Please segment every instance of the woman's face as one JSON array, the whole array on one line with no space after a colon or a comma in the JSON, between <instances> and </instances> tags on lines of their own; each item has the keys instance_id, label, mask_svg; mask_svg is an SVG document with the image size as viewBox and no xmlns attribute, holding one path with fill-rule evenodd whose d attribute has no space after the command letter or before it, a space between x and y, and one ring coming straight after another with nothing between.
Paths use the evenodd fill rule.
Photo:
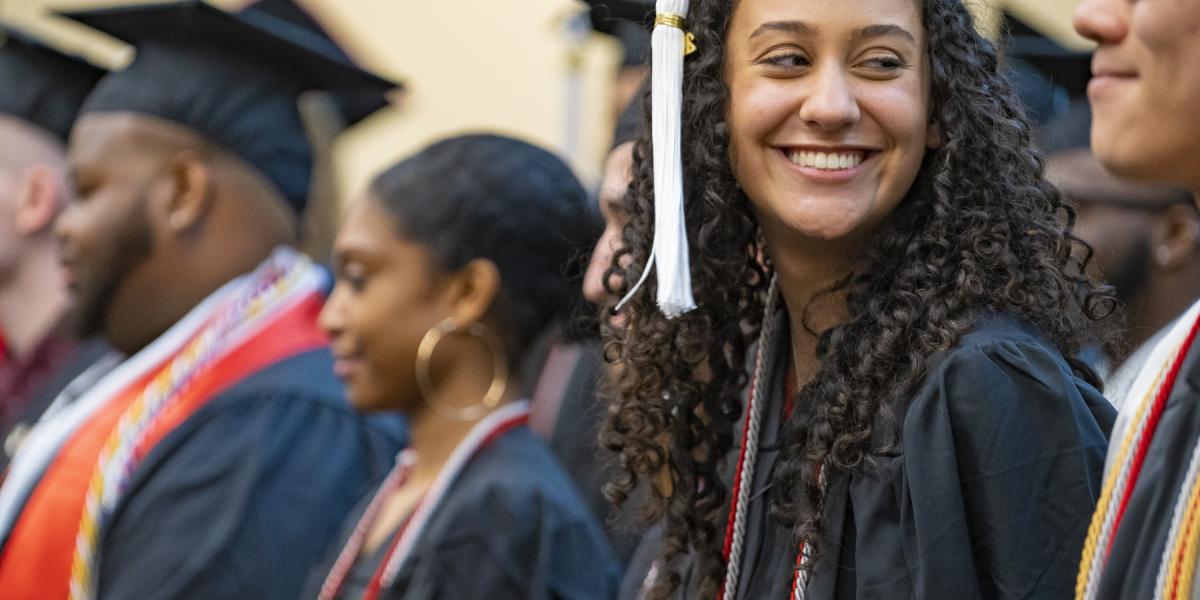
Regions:
<instances>
[{"instance_id":1,"label":"woman's face","mask_svg":"<svg viewBox=\"0 0 1200 600\"><path fill-rule=\"evenodd\" d=\"M929 69L925 51L925 35L918 7L914 0L740 0L733 14L726 42L724 72L730 95L726 114L731 136L730 159L735 174L769 239L782 237L806 244L836 242L839 247L863 242L896 207L913 184L926 150L937 142L929 120Z\"/></svg>"},{"instance_id":2,"label":"woman's face","mask_svg":"<svg viewBox=\"0 0 1200 600\"><path fill-rule=\"evenodd\" d=\"M421 400L414 375L417 348L423 335L449 313L441 293L445 276L426 248L397 236L392 217L369 195L352 202L334 245L336 285L320 316L320 324L330 335L336 375L343 381L352 404L360 410L407 410Z\"/></svg>"}]
</instances>

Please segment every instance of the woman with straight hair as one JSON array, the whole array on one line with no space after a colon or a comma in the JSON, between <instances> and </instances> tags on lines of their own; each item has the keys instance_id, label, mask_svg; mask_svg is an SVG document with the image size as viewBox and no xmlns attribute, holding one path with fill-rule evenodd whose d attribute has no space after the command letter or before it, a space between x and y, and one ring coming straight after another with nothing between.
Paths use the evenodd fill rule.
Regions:
<instances>
[{"instance_id":1,"label":"woman with straight hair","mask_svg":"<svg viewBox=\"0 0 1200 600\"><path fill-rule=\"evenodd\" d=\"M566 165L547 151L516 140L492 135L467 135L439 142L377 176L367 193L352 204L334 245L337 284L320 318L331 337L336 369L353 404L362 412L398 411L409 419L411 442L386 480L353 517L335 559L321 573L320 599L603 599L615 596L618 569L598 524L545 444L528 429L528 404L511 373L518 373L534 340L567 309L576 284L563 275L567 263L592 241L589 209L584 192Z\"/></svg>"}]
</instances>

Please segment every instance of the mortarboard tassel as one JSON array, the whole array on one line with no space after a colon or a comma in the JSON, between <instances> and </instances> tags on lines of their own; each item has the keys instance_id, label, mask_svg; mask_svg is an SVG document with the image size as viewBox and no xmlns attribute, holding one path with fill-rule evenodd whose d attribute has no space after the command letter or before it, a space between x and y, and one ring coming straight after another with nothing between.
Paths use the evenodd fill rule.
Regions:
<instances>
[{"instance_id":1,"label":"mortarboard tassel","mask_svg":"<svg viewBox=\"0 0 1200 600\"><path fill-rule=\"evenodd\" d=\"M657 304L667 318L675 318L695 308L691 282L687 232L684 217L681 147L681 117L683 62L684 55L693 49L690 35L684 31L684 20L688 11L689 0L657 0L655 25L652 35L652 129L655 207L655 229L651 252L641 277L617 306L618 310L639 290L653 268L657 266Z\"/></svg>"}]
</instances>

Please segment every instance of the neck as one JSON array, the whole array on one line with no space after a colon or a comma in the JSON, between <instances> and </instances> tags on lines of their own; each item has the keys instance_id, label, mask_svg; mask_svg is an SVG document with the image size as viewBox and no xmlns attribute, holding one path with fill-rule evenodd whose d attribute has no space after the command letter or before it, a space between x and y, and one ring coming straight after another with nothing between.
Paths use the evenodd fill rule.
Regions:
<instances>
[{"instance_id":1,"label":"neck","mask_svg":"<svg viewBox=\"0 0 1200 600\"><path fill-rule=\"evenodd\" d=\"M797 243L794 235L773 236L765 232L766 241L778 281L781 295L788 312L791 347L796 378L799 387L811 379L820 368L816 353L819 335L824 331L845 321L848 317L844 291L828 292L850 273L857 266L857 256L851 253L838 251L831 252Z\"/></svg>"},{"instance_id":2,"label":"neck","mask_svg":"<svg viewBox=\"0 0 1200 600\"><path fill-rule=\"evenodd\" d=\"M114 347L131 357L157 339L223 286L235 279L253 272L270 255L270 249L265 246L248 251L234 251L222 252L214 249L221 241L206 241L204 245L176 248L173 255L156 262L148 279L158 282L153 290L114 305L105 334ZM224 245L236 249L237 242L230 239ZM147 303L154 307L153 311L147 311Z\"/></svg>"},{"instance_id":3,"label":"neck","mask_svg":"<svg viewBox=\"0 0 1200 600\"><path fill-rule=\"evenodd\" d=\"M16 272L0 292L0 328L3 332L6 344L14 357L23 358L33 352L59 322L67 304L66 294L59 276L59 267L52 247L48 243L39 245L22 258Z\"/></svg>"},{"instance_id":4,"label":"neck","mask_svg":"<svg viewBox=\"0 0 1200 600\"><path fill-rule=\"evenodd\" d=\"M1128 355L1142 345L1157 332L1183 314L1200 296L1200 266L1185 265L1172 272L1154 274L1141 293L1130 299L1127 304L1127 323L1125 337L1125 344L1117 362L1124 362Z\"/></svg>"},{"instance_id":5,"label":"neck","mask_svg":"<svg viewBox=\"0 0 1200 600\"><path fill-rule=\"evenodd\" d=\"M431 482L439 474L454 451L479 421L491 414L495 409L489 411L477 420L467 422L453 421L442 416L420 400L420 408L409 413L410 439L409 447L416 452L417 460L410 475L413 482ZM490 382L490 369L460 368L446 377L444 383L438 387L434 400L448 406L462 406L461 398L482 398ZM497 407L502 406L517 399L520 393L511 385Z\"/></svg>"}]
</instances>

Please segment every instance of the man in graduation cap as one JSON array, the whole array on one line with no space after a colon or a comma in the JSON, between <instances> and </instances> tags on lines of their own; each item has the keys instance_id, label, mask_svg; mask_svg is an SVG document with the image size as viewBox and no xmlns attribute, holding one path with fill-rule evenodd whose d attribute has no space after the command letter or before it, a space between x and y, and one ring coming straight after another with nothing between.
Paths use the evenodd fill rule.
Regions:
<instances>
[{"instance_id":1,"label":"man in graduation cap","mask_svg":"<svg viewBox=\"0 0 1200 600\"><path fill-rule=\"evenodd\" d=\"M4 441L0 459L0 470L5 466L31 423L35 422L60 386L55 382L72 378L103 355L107 349L101 341L79 344L62 323L67 304L66 289L58 267L52 232L54 219L71 195L66 172L66 139L81 104L105 70L81 58L62 53L28 33L0 23L6 38L0 50L0 330L7 336L0 368L0 440Z\"/></svg>"},{"instance_id":2,"label":"man in graduation cap","mask_svg":"<svg viewBox=\"0 0 1200 600\"><path fill-rule=\"evenodd\" d=\"M1083 552L1077 589L1078 598L1197 598L1197 560L1200 549L1200 336L1200 303L1193 303L1149 354L1126 399L1112 433L1103 486ZM1097 159L1114 174L1125 178L1184 186L1200 198L1200 68L1200 2L1187 0L1084 0L1075 12L1075 30L1097 43L1088 90L1092 111L1091 142Z\"/></svg>"},{"instance_id":3,"label":"man in graduation cap","mask_svg":"<svg viewBox=\"0 0 1200 600\"><path fill-rule=\"evenodd\" d=\"M86 100L72 134L67 159L79 195L55 224L60 252L82 333L100 332L129 358L68 405L52 407L17 455L0 494L0 589L5 600L73 598L294 599L352 506L376 475L386 470L399 446L399 432L367 424L344 402L317 319L329 281L326 273L292 248L307 195L312 156L296 111L296 95L309 88L383 92L390 84L353 66L328 38L253 6L235 16L197 1L77 12L66 16L132 44L138 54L128 68L104 77Z\"/></svg>"}]
</instances>

